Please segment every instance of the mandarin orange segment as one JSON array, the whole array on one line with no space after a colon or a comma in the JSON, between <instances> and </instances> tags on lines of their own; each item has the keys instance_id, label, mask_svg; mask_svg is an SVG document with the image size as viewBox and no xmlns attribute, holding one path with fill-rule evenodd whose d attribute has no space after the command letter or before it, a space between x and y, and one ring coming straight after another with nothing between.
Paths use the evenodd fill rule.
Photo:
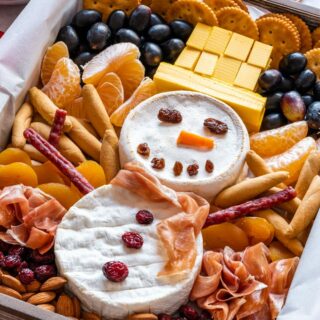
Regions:
<instances>
[{"instance_id":1,"label":"mandarin orange segment","mask_svg":"<svg viewBox=\"0 0 320 320\"><path fill-rule=\"evenodd\" d=\"M103 168L96 162L91 160L87 160L81 164L76 168L88 181L93 187L97 188L101 186L106 184L106 180Z\"/></svg>"},{"instance_id":2,"label":"mandarin orange segment","mask_svg":"<svg viewBox=\"0 0 320 320\"><path fill-rule=\"evenodd\" d=\"M97 91L100 97L103 102L107 112L110 116L124 101L124 92L121 80L117 74L112 72L106 74L100 82Z\"/></svg>"},{"instance_id":3,"label":"mandarin orange segment","mask_svg":"<svg viewBox=\"0 0 320 320\"><path fill-rule=\"evenodd\" d=\"M22 162L16 162L6 165L0 165L0 188L17 184L22 184L28 186L36 187L38 183L37 176L35 172L32 167Z\"/></svg>"},{"instance_id":4,"label":"mandarin orange segment","mask_svg":"<svg viewBox=\"0 0 320 320\"><path fill-rule=\"evenodd\" d=\"M316 144L315 140L311 137L307 137L297 143L292 147L288 150L278 155L271 157L265 159L266 164L274 171L288 171L290 175L288 179L283 183L287 184L291 184L297 181L298 178L304 163L308 157L309 153L316 149Z\"/></svg>"},{"instance_id":5,"label":"mandarin orange segment","mask_svg":"<svg viewBox=\"0 0 320 320\"><path fill-rule=\"evenodd\" d=\"M83 105L83 98L81 97L79 97L74 100L69 105L65 106L64 107L63 109L67 111L68 115L81 119L85 119L87 118L85 109Z\"/></svg>"},{"instance_id":6,"label":"mandarin orange segment","mask_svg":"<svg viewBox=\"0 0 320 320\"><path fill-rule=\"evenodd\" d=\"M226 222L221 224L211 226L202 230L202 233L204 244L205 249L210 250L222 249L226 246L230 247L236 251L241 251L245 249L249 244L248 238L245 232L240 228L234 224Z\"/></svg>"},{"instance_id":7,"label":"mandarin orange segment","mask_svg":"<svg viewBox=\"0 0 320 320\"><path fill-rule=\"evenodd\" d=\"M306 121L299 121L279 128L265 131L261 132L255 134L250 137L250 143L251 149L255 151L258 154L263 157L268 157L276 155L281 153L289 149L298 142L307 136L308 130L308 126Z\"/></svg>"},{"instance_id":8,"label":"mandarin orange segment","mask_svg":"<svg viewBox=\"0 0 320 320\"><path fill-rule=\"evenodd\" d=\"M10 148L12 147L8 148L7 148L0 153L0 165L5 165L10 164L14 162L21 162L31 166L31 159L29 155L27 153L20 149L16 148Z\"/></svg>"},{"instance_id":9,"label":"mandarin orange segment","mask_svg":"<svg viewBox=\"0 0 320 320\"><path fill-rule=\"evenodd\" d=\"M59 60L64 57L68 58L69 56L68 48L64 42L60 41L53 44L50 48L49 46L44 56L42 63L40 77L41 75L42 84L44 85L48 83L50 79L53 72L55 66L58 61Z\"/></svg>"},{"instance_id":10,"label":"mandarin orange segment","mask_svg":"<svg viewBox=\"0 0 320 320\"><path fill-rule=\"evenodd\" d=\"M40 165L37 165L33 166L33 168L37 175L38 179L38 184L55 183L65 184L64 180L60 171L49 161L46 162Z\"/></svg>"},{"instance_id":11,"label":"mandarin orange segment","mask_svg":"<svg viewBox=\"0 0 320 320\"><path fill-rule=\"evenodd\" d=\"M61 58L56 64L52 73L51 77L49 81L42 89L43 92L48 95L51 100L59 107L62 108L73 102L77 98L81 95L80 76L80 72L78 67L71 59L67 58Z\"/></svg>"},{"instance_id":12,"label":"mandarin orange segment","mask_svg":"<svg viewBox=\"0 0 320 320\"><path fill-rule=\"evenodd\" d=\"M122 65L128 61L140 58L140 53L139 48L135 45L131 43L125 42L127 43L120 43L112 45L108 47L97 55L85 65L82 77L84 83L89 84L97 85L103 76L105 74L109 72L115 72L120 69Z\"/></svg>"},{"instance_id":13,"label":"mandarin orange segment","mask_svg":"<svg viewBox=\"0 0 320 320\"><path fill-rule=\"evenodd\" d=\"M285 259L288 259L294 257L295 255L286 248L279 242L277 241L273 241L269 246L271 260L274 261Z\"/></svg>"},{"instance_id":14,"label":"mandarin orange segment","mask_svg":"<svg viewBox=\"0 0 320 320\"><path fill-rule=\"evenodd\" d=\"M266 219L258 217L244 217L246 218L242 218L235 222L235 224L245 232L249 240L249 245L254 245L260 242L264 242L267 246L273 240L274 234L274 229L273 225L269 223Z\"/></svg>"},{"instance_id":15,"label":"mandarin orange segment","mask_svg":"<svg viewBox=\"0 0 320 320\"><path fill-rule=\"evenodd\" d=\"M72 188L60 183L45 183L47 184L42 184L38 186L39 189L57 199L61 204L63 206L67 209L68 209L77 202L80 198L79 193L72 189Z\"/></svg>"},{"instance_id":16,"label":"mandarin orange segment","mask_svg":"<svg viewBox=\"0 0 320 320\"><path fill-rule=\"evenodd\" d=\"M157 92L154 82L148 77L143 80L139 86L130 98L116 110L113 113L110 118L111 122L116 126L121 127L130 111L143 101L156 94Z\"/></svg>"},{"instance_id":17,"label":"mandarin orange segment","mask_svg":"<svg viewBox=\"0 0 320 320\"><path fill-rule=\"evenodd\" d=\"M133 60L131 60L125 63L119 68L118 67L117 73L120 78L121 79L124 90L124 96L125 100L129 99L134 92L140 84L144 78L145 74L145 69L142 63L137 59Z\"/></svg>"}]
</instances>

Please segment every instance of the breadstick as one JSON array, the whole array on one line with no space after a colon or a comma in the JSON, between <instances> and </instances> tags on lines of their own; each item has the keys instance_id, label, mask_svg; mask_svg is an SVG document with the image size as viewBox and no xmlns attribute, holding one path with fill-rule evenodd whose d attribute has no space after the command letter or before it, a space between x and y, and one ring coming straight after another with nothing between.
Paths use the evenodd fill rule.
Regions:
<instances>
[{"instance_id":1,"label":"breadstick","mask_svg":"<svg viewBox=\"0 0 320 320\"><path fill-rule=\"evenodd\" d=\"M297 239L290 239L285 235L285 231L289 229L289 225L286 220L274 211L270 209L267 210L259 211L254 214L255 216L260 217L265 219L274 226L275 232L275 237L287 248L296 255L299 256L301 255L303 250L303 246L299 240Z\"/></svg>"},{"instance_id":2,"label":"breadstick","mask_svg":"<svg viewBox=\"0 0 320 320\"><path fill-rule=\"evenodd\" d=\"M247 153L246 157L246 161L248 166L250 170L256 177L259 176L274 172L268 167L263 158L258 155L255 151L251 150ZM284 183L280 183L278 187L283 189L287 187Z\"/></svg>"},{"instance_id":3,"label":"breadstick","mask_svg":"<svg viewBox=\"0 0 320 320\"><path fill-rule=\"evenodd\" d=\"M78 121L93 135L99 140L100 139L96 131L88 120L84 119L81 119L77 118Z\"/></svg>"},{"instance_id":4,"label":"breadstick","mask_svg":"<svg viewBox=\"0 0 320 320\"><path fill-rule=\"evenodd\" d=\"M83 104L86 111L87 117L94 127L98 133L101 138L103 137L105 132L107 129L114 130L109 117L107 113L103 103L97 91L93 85L88 84L83 87L82 93L83 99Z\"/></svg>"},{"instance_id":5,"label":"breadstick","mask_svg":"<svg viewBox=\"0 0 320 320\"><path fill-rule=\"evenodd\" d=\"M12 131L12 145L17 148L23 148L26 143L26 139L24 137L23 133L30 125L32 120L33 112L33 108L30 103L26 102L25 102L17 113L14 120Z\"/></svg>"},{"instance_id":6,"label":"breadstick","mask_svg":"<svg viewBox=\"0 0 320 320\"><path fill-rule=\"evenodd\" d=\"M119 141L117 136L114 130L107 129L105 132L103 139L100 157L100 163L105 173L106 178L106 182L109 183L116 175L120 169L119 158L119 154L118 147Z\"/></svg>"},{"instance_id":7,"label":"breadstick","mask_svg":"<svg viewBox=\"0 0 320 320\"><path fill-rule=\"evenodd\" d=\"M37 111L49 124L53 124L54 119L56 111L58 108L51 100L47 95L37 88L35 87L34 87L29 90L29 94L30 100L32 104ZM72 127L72 124L69 118L67 117L64 124L63 131L66 132L70 131Z\"/></svg>"},{"instance_id":8,"label":"breadstick","mask_svg":"<svg viewBox=\"0 0 320 320\"><path fill-rule=\"evenodd\" d=\"M295 187L297 193L297 197L301 199L303 199L303 198L307 191L314 177L319 173L320 169L320 152L318 151L315 151L311 152L304 164L302 169Z\"/></svg>"},{"instance_id":9,"label":"breadstick","mask_svg":"<svg viewBox=\"0 0 320 320\"><path fill-rule=\"evenodd\" d=\"M78 165L80 163L86 160L86 159L82 152L77 145L72 142L66 135L62 134L59 140L59 144L57 149L61 152L61 154L74 164ZM35 122L31 123L31 128L32 128L37 132L44 138L48 140L50 133L51 129L48 125L38 122Z\"/></svg>"},{"instance_id":10,"label":"breadstick","mask_svg":"<svg viewBox=\"0 0 320 320\"><path fill-rule=\"evenodd\" d=\"M22 150L26 152L30 157L33 160L43 163L49 160L41 153L30 144L26 143L28 144L25 144Z\"/></svg>"},{"instance_id":11,"label":"breadstick","mask_svg":"<svg viewBox=\"0 0 320 320\"><path fill-rule=\"evenodd\" d=\"M313 179L300 205L292 219L290 223L290 229L286 233L290 238L294 238L301 232L308 227L313 220L317 213L320 207L320 178L317 174Z\"/></svg>"},{"instance_id":12,"label":"breadstick","mask_svg":"<svg viewBox=\"0 0 320 320\"><path fill-rule=\"evenodd\" d=\"M281 171L277 172L274 172L250 179L241 182L224 190L216 197L215 201L215 205L222 208L226 208L232 206L248 201L265 192L276 185L283 181L287 179L289 175L287 171Z\"/></svg>"},{"instance_id":13,"label":"breadstick","mask_svg":"<svg viewBox=\"0 0 320 320\"><path fill-rule=\"evenodd\" d=\"M94 160L99 161L100 159L101 142L90 133L76 118L69 116L70 121L71 120L72 124L72 128L70 132L68 132L69 137L81 148L81 150L93 158Z\"/></svg>"}]
</instances>

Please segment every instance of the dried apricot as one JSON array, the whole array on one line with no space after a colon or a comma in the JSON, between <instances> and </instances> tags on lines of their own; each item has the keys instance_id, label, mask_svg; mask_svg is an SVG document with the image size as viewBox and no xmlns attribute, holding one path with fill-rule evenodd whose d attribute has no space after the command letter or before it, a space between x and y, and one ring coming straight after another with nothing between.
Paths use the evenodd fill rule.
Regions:
<instances>
[{"instance_id":1,"label":"dried apricot","mask_svg":"<svg viewBox=\"0 0 320 320\"><path fill-rule=\"evenodd\" d=\"M266 219L258 217L244 217L235 222L235 224L245 232L248 237L250 245L254 245L260 242L264 242L267 245L271 242L274 236L274 229L273 225L269 223Z\"/></svg>"},{"instance_id":2,"label":"dried apricot","mask_svg":"<svg viewBox=\"0 0 320 320\"><path fill-rule=\"evenodd\" d=\"M37 175L39 184L54 183L66 184L65 183L65 181L62 175L58 169L49 161L46 162L40 165L37 165L33 166L33 168Z\"/></svg>"},{"instance_id":3,"label":"dried apricot","mask_svg":"<svg viewBox=\"0 0 320 320\"><path fill-rule=\"evenodd\" d=\"M204 245L205 249L209 250L213 250L223 248L226 246L228 246L237 251L241 251L245 249L249 245L249 241L247 236L245 232L240 228L234 224L226 222L221 224L213 225L209 227L202 230L203 239L204 241Z\"/></svg>"},{"instance_id":4,"label":"dried apricot","mask_svg":"<svg viewBox=\"0 0 320 320\"><path fill-rule=\"evenodd\" d=\"M38 183L37 175L36 174L32 167L22 162L15 162L10 164L0 166L0 187L3 187L18 184L23 184L29 186L36 187Z\"/></svg>"},{"instance_id":5,"label":"dried apricot","mask_svg":"<svg viewBox=\"0 0 320 320\"><path fill-rule=\"evenodd\" d=\"M68 209L80 199L80 197L77 191L72 189L72 188L60 183L45 183L47 184L42 184L38 186L39 189L55 198L56 199L67 209Z\"/></svg>"},{"instance_id":6,"label":"dried apricot","mask_svg":"<svg viewBox=\"0 0 320 320\"><path fill-rule=\"evenodd\" d=\"M270 254L272 261L291 258L295 256L295 255L286 248L279 242L277 241L273 241L269 246Z\"/></svg>"},{"instance_id":7,"label":"dried apricot","mask_svg":"<svg viewBox=\"0 0 320 320\"><path fill-rule=\"evenodd\" d=\"M106 180L103 168L96 162L91 160L86 160L88 161L85 161L76 168L88 181L93 187L97 188L101 186L106 184Z\"/></svg>"},{"instance_id":8,"label":"dried apricot","mask_svg":"<svg viewBox=\"0 0 320 320\"><path fill-rule=\"evenodd\" d=\"M10 164L14 162L22 162L28 165L31 165L31 161L30 157L27 153L20 149L16 148L7 148L1 152L0 155L0 165L5 165Z\"/></svg>"}]
</instances>

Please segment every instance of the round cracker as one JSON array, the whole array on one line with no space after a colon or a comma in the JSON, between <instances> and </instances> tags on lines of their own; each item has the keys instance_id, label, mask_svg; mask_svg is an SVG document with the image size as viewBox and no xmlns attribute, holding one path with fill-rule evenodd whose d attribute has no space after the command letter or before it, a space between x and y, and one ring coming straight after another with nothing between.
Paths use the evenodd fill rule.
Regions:
<instances>
[{"instance_id":1,"label":"round cracker","mask_svg":"<svg viewBox=\"0 0 320 320\"><path fill-rule=\"evenodd\" d=\"M150 7L152 11L153 12L158 14L167 20L167 17L168 11L172 4L176 2L178 0L152 0Z\"/></svg>"},{"instance_id":2,"label":"round cracker","mask_svg":"<svg viewBox=\"0 0 320 320\"><path fill-rule=\"evenodd\" d=\"M316 49L309 50L305 55L308 61L307 66L310 70L311 69L317 76L318 81L320 78L320 48L314 48Z\"/></svg>"},{"instance_id":3,"label":"round cracker","mask_svg":"<svg viewBox=\"0 0 320 320\"><path fill-rule=\"evenodd\" d=\"M103 15L103 20L106 21L112 11L119 9L125 11L128 15L140 4L140 0L98 0L100 1L94 0L83 0L83 8L86 9L94 9L101 12Z\"/></svg>"},{"instance_id":4,"label":"round cracker","mask_svg":"<svg viewBox=\"0 0 320 320\"><path fill-rule=\"evenodd\" d=\"M312 32L312 36L313 44L316 44L319 40L320 42L320 26L318 27Z\"/></svg>"},{"instance_id":5,"label":"round cracker","mask_svg":"<svg viewBox=\"0 0 320 320\"><path fill-rule=\"evenodd\" d=\"M249 13L248 7L246 5L242 0L234 0L238 5L241 9L248 13Z\"/></svg>"},{"instance_id":6,"label":"round cracker","mask_svg":"<svg viewBox=\"0 0 320 320\"><path fill-rule=\"evenodd\" d=\"M195 25L199 22L206 24L210 26L218 26L218 21L216 16L212 9L206 4L202 2L195 0L178 0L177 2L173 3L168 12L168 20L171 21L175 19L182 19L194 25Z\"/></svg>"},{"instance_id":7,"label":"round cracker","mask_svg":"<svg viewBox=\"0 0 320 320\"><path fill-rule=\"evenodd\" d=\"M204 4L205 2L213 11L217 11L225 7L235 7L240 8L235 1L231 0L204 0Z\"/></svg>"},{"instance_id":8,"label":"round cracker","mask_svg":"<svg viewBox=\"0 0 320 320\"><path fill-rule=\"evenodd\" d=\"M271 57L272 61L271 66L273 68L278 68L280 60L282 59L282 57L292 52L299 51L300 47L300 38L296 28L283 19L278 18L274 17L266 17L257 21L257 25L259 30L260 37L260 41L269 45L273 45L273 49Z\"/></svg>"},{"instance_id":9,"label":"round cracker","mask_svg":"<svg viewBox=\"0 0 320 320\"><path fill-rule=\"evenodd\" d=\"M310 30L308 26L302 19L295 15L288 13L284 13L283 15L285 16L293 22L299 33L301 42L301 52L304 53L308 51L312 48L312 38Z\"/></svg>"},{"instance_id":10,"label":"round cracker","mask_svg":"<svg viewBox=\"0 0 320 320\"><path fill-rule=\"evenodd\" d=\"M216 12L217 17L219 22L219 26L226 29L243 35L251 38L255 40L259 40L259 32L256 23L250 16L250 15L239 8L230 7L226 7Z\"/></svg>"}]
</instances>

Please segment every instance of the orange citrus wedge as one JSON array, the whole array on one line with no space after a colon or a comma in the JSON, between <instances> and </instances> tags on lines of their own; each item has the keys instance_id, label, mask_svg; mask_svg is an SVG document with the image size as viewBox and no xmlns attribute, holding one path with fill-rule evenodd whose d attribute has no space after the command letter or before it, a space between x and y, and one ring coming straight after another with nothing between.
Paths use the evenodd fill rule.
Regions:
<instances>
[{"instance_id":1,"label":"orange citrus wedge","mask_svg":"<svg viewBox=\"0 0 320 320\"><path fill-rule=\"evenodd\" d=\"M84 83L89 84L97 85L105 73L112 72L116 72L122 65L128 61L133 60L139 58L140 54L139 48L135 45L131 43L118 43L108 47L97 55L84 66L82 78Z\"/></svg>"},{"instance_id":2,"label":"orange citrus wedge","mask_svg":"<svg viewBox=\"0 0 320 320\"><path fill-rule=\"evenodd\" d=\"M276 155L281 153L289 149L299 141L306 137L308 132L308 126L306 121L299 121L279 128L265 131L261 132L255 134L250 137L250 143L251 149L255 151L258 154L263 157L268 157Z\"/></svg>"},{"instance_id":3,"label":"orange citrus wedge","mask_svg":"<svg viewBox=\"0 0 320 320\"><path fill-rule=\"evenodd\" d=\"M157 93L155 84L154 83L150 78L146 77L128 100L123 104L116 110L114 111L110 118L111 122L116 126L121 127L130 111L143 101L156 94Z\"/></svg>"},{"instance_id":4,"label":"orange citrus wedge","mask_svg":"<svg viewBox=\"0 0 320 320\"><path fill-rule=\"evenodd\" d=\"M68 58L69 56L68 48L64 42L60 41L53 44L50 48L49 46L43 58L40 76L41 76L42 84L44 85L48 83L53 72L54 68L56 64L61 58L66 57Z\"/></svg>"},{"instance_id":5,"label":"orange citrus wedge","mask_svg":"<svg viewBox=\"0 0 320 320\"><path fill-rule=\"evenodd\" d=\"M145 75L145 69L142 63L137 59L133 60L131 60L125 63L116 71L122 82L122 83L124 90L124 97L126 101L133 93L137 88L143 79Z\"/></svg>"},{"instance_id":6,"label":"orange citrus wedge","mask_svg":"<svg viewBox=\"0 0 320 320\"><path fill-rule=\"evenodd\" d=\"M297 181L299 175L304 163L311 151L316 150L316 144L315 140L311 137L307 137L297 143L292 147L288 150L278 155L273 156L265 159L267 165L274 171L289 171L290 177L285 182L285 184L291 184Z\"/></svg>"}]
</instances>

